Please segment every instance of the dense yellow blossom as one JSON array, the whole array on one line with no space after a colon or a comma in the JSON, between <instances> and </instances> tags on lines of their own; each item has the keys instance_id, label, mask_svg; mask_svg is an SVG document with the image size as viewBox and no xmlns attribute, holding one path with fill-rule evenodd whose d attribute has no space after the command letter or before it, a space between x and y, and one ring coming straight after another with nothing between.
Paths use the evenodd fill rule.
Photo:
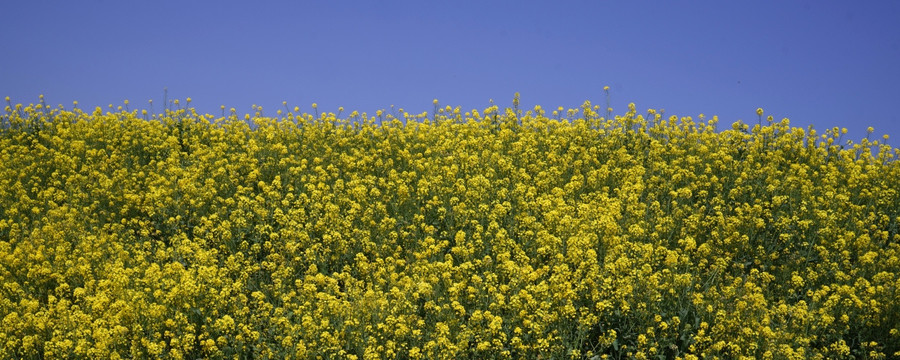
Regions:
<instances>
[{"instance_id":1,"label":"dense yellow blossom","mask_svg":"<svg viewBox=\"0 0 900 360\"><path fill-rule=\"evenodd\" d=\"M346 119L329 112L302 113L285 105L276 119L256 114L200 115L190 106L152 116L140 110L94 111L8 103L0 127L0 358L174 358L418 359L795 358L900 357L900 169L896 150L878 141L841 142L842 129L792 128L787 120L752 126L738 122L720 132L717 118L665 116L660 109L639 114L631 103L625 115L611 117L590 103L545 117L543 108L518 109L518 94L513 108L473 110L435 106L434 113L414 114L392 109L371 115L354 111Z\"/></svg>"}]
</instances>

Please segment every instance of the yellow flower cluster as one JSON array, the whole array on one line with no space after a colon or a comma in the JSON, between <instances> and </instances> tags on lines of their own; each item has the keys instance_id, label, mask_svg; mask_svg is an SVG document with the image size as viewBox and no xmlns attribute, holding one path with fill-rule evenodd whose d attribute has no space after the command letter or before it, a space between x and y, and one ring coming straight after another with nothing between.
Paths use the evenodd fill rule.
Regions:
<instances>
[{"instance_id":1,"label":"yellow flower cluster","mask_svg":"<svg viewBox=\"0 0 900 360\"><path fill-rule=\"evenodd\" d=\"M882 358L900 356L900 164L897 150L877 141L840 142L841 131L792 128L786 120L717 130L718 118L663 117L661 110L638 114L633 103L626 114L612 117L589 103L545 117L544 110L490 107L481 111L435 106L434 113L413 114L397 110L350 114L345 119L316 108L316 116L286 109L275 118L232 112L217 118L185 107L149 117L146 111L86 112L47 106L8 104L0 123L0 358L91 358L500 359Z\"/></svg>"}]
</instances>

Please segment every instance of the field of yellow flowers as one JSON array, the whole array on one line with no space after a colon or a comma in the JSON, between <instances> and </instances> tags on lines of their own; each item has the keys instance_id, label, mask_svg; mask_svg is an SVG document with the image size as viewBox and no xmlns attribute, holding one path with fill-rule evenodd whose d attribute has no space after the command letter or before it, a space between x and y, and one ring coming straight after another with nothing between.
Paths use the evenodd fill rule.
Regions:
<instances>
[{"instance_id":1,"label":"field of yellow flowers","mask_svg":"<svg viewBox=\"0 0 900 360\"><path fill-rule=\"evenodd\" d=\"M623 116L586 102L581 108L555 110L488 107L482 111L436 106L432 113L410 114L401 109L367 114L302 113L286 108L275 113L200 115L188 105L156 115L126 109L88 112L45 104L13 105L8 99L0 131L0 358L87 358L508 359L887 358L900 356L900 164L897 151L880 140L846 141L839 128L818 132L766 117L717 129L718 118L665 116L654 109L640 114L632 104Z\"/></svg>"}]
</instances>

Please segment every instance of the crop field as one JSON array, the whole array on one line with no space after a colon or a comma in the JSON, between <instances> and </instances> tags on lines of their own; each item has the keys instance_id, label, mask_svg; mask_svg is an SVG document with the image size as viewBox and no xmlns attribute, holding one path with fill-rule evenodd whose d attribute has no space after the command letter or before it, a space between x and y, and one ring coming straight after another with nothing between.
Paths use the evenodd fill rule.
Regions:
<instances>
[{"instance_id":1,"label":"crop field","mask_svg":"<svg viewBox=\"0 0 900 360\"><path fill-rule=\"evenodd\" d=\"M301 112L296 108L239 115L233 110L216 115L197 114L188 101L158 114L129 108L85 110L75 107L12 104L8 99L0 130L0 359L230 358L261 359L810 359L900 357L900 163L886 136L847 141L841 129L798 128L757 111L758 119L721 125L716 117L678 117L630 106L621 116L588 102L576 109L522 109L517 105L468 111L435 103L433 112L411 114L399 109L366 113Z\"/></svg>"}]
</instances>

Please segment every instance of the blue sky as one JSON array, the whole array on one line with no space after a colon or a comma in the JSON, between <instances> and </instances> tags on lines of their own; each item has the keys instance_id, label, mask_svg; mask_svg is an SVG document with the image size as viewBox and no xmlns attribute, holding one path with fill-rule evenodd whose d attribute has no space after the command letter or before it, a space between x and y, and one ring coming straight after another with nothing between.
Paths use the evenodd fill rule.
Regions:
<instances>
[{"instance_id":1,"label":"blue sky","mask_svg":"<svg viewBox=\"0 0 900 360\"><path fill-rule=\"evenodd\" d=\"M199 112L220 114L220 104L248 114L255 103L272 116L284 100L308 112L315 101L321 111L336 112L338 107L369 112L394 106L413 112L431 111L434 97L445 105L484 109L492 98L500 106L510 106L513 94L520 91L522 106L578 107L585 99L604 106L603 86L609 85L614 113L624 113L627 103L634 102L639 109L665 109L666 114L719 116L723 125L740 119L755 124L757 106L778 119L788 117L794 126L847 127L853 140L864 136L866 127L875 126L875 135L890 134L894 146L900 139L900 28L900 1L547 1L323 1L319 2L145 1L9 1L3 5L4 20L0 24L3 54L0 58L0 96L10 96L14 103L37 102L39 93L50 103L91 108L130 100L131 107L146 108L150 98L158 111L166 87L169 99L191 97Z\"/></svg>"}]
</instances>

